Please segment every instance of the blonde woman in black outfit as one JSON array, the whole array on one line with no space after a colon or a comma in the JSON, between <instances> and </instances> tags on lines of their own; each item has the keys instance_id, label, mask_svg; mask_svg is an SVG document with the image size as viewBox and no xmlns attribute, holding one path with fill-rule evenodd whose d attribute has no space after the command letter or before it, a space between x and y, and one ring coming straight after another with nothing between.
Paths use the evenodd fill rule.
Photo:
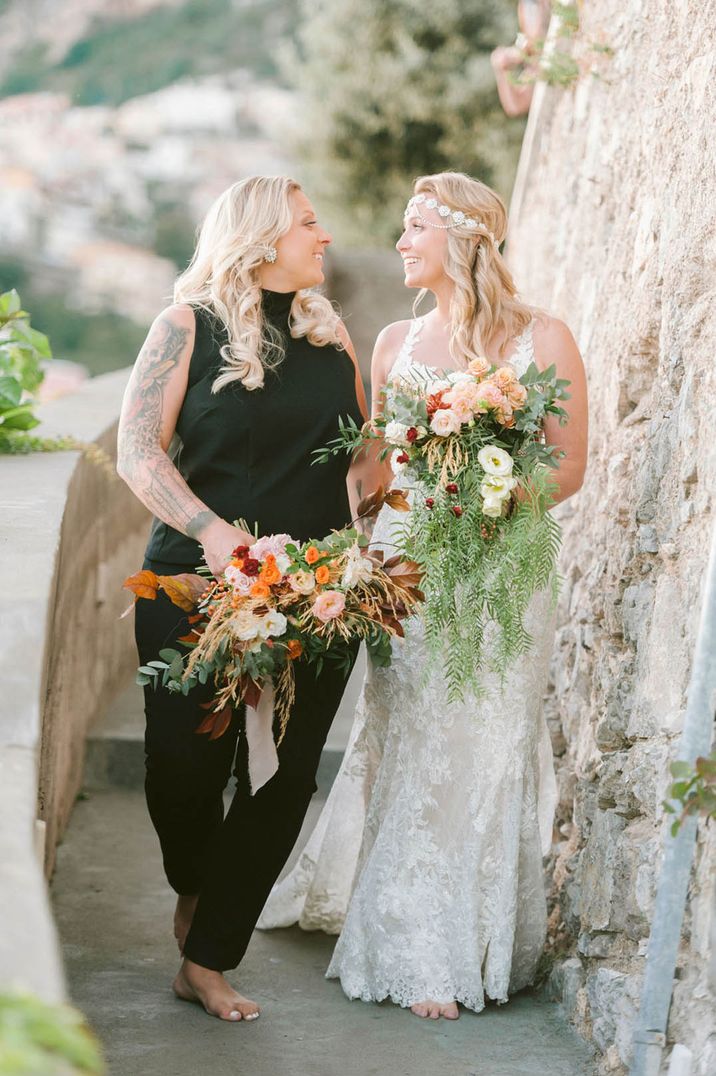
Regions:
<instances>
[{"instance_id":1,"label":"blonde woman in black outfit","mask_svg":"<svg viewBox=\"0 0 716 1076\"><path fill-rule=\"evenodd\" d=\"M361 494L378 482L377 467L366 461L349 469L348 459L338 456L322 467L311 466L313 452L337 433L339 415L361 421L367 410L355 355L347 332L327 299L309 290L323 281L322 257L332 237L317 223L315 211L299 185L285 177L253 177L232 185L208 211L191 264L177 281L173 303L154 322L135 365L124 399L119 432L118 471L154 517L144 566L168 575L193 570L204 558L214 574L221 573L237 544L251 544L254 535L236 529L230 521L241 518L262 534L287 532L300 541L346 525ZM248 781L243 713L235 713L228 731L216 741L195 733L211 693L196 690L186 697L146 688L146 794L151 817L159 837L167 878L178 894L174 928L183 960L173 985L177 996L201 1003L209 1014L231 1021L256 1019L260 1006L237 993L222 975L241 961L262 906L297 837L315 784L318 759L345 687L344 675L328 664L317 680L312 669L297 663L297 697L279 755L279 772L252 797ZM137 603L136 631L140 660L145 663L187 631L186 617L161 594L156 601ZM237 792L225 819L221 796L233 766L237 779Z\"/></svg>"}]
</instances>

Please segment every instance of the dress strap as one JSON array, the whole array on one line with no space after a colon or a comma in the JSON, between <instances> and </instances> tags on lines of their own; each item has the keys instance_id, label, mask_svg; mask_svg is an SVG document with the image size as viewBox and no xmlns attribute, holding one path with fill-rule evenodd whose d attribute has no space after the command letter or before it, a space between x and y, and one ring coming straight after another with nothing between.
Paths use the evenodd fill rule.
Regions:
<instances>
[{"instance_id":1,"label":"dress strap","mask_svg":"<svg viewBox=\"0 0 716 1076\"><path fill-rule=\"evenodd\" d=\"M408 330L402 345L397 354L390 371L390 377L396 376L400 371L401 367L409 367L413 365L412 353L422 330L423 322L423 318L414 318L410 323Z\"/></svg>"},{"instance_id":2,"label":"dress strap","mask_svg":"<svg viewBox=\"0 0 716 1076\"><path fill-rule=\"evenodd\" d=\"M522 376L531 363L535 361L534 348L533 331L536 319L532 318L527 326L519 336L515 339L515 349L513 355L509 361L518 377Z\"/></svg>"}]
</instances>

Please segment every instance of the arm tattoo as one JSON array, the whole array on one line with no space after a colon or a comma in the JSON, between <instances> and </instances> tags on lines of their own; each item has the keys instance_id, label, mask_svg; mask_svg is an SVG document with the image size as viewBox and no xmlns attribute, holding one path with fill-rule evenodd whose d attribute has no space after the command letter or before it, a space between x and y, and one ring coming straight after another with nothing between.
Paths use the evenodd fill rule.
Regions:
<instances>
[{"instance_id":1,"label":"arm tattoo","mask_svg":"<svg viewBox=\"0 0 716 1076\"><path fill-rule=\"evenodd\" d=\"M199 511L196 516L189 520L186 526L186 532L189 537L198 538L199 535L207 525L217 518L216 514L209 510Z\"/></svg>"},{"instance_id":2,"label":"arm tattoo","mask_svg":"<svg viewBox=\"0 0 716 1076\"><path fill-rule=\"evenodd\" d=\"M195 539L206 525L217 517L192 492L161 446L162 418L166 386L177 366L187 343L188 330L162 318L140 352L130 384L126 412L121 425L118 442L118 456L123 476L139 498L159 519Z\"/></svg>"}]
</instances>

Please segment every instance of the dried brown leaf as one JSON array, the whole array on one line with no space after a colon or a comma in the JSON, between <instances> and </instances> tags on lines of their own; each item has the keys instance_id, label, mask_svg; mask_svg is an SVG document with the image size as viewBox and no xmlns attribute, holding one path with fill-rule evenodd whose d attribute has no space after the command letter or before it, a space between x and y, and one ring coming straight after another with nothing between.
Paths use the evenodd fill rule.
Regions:
<instances>
[{"instance_id":1,"label":"dried brown leaf","mask_svg":"<svg viewBox=\"0 0 716 1076\"><path fill-rule=\"evenodd\" d=\"M158 578L156 574L149 570L142 570L126 578L122 584L123 588L131 590L136 596L152 600L156 599L158 587Z\"/></svg>"},{"instance_id":2,"label":"dried brown leaf","mask_svg":"<svg viewBox=\"0 0 716 1076\"><path fill-rule=\"evenodd\" d=\"M385 487L381 484L377 489L361 500L357 508L357 518L373 518L377 515L385 500L386 494Z\"/></svg>"},{"instance_id":3,"label":"dried brown leaf","mask_svg":"<svg viewBox=\"0 0 716 1076\"><path fill-rule=\"evenodd\" d=\"M410 512L410 505L405 491L398 489L391 489L385 496L384 503L394 510L400 512Z\"/></svg>"},{"instance_id":4,"label":"dried brown leaf","mask_svg":"<svg viewBox=\"0 0 716 1076\"><path fill-rule=\"evenodd\" d=\"M192 573L183 573L175 575L156 576L158 584L176 606L186 612L191 612L195 609L200 597L206 589L207 584L205 578Z\"/></svg>"}]
</instances>

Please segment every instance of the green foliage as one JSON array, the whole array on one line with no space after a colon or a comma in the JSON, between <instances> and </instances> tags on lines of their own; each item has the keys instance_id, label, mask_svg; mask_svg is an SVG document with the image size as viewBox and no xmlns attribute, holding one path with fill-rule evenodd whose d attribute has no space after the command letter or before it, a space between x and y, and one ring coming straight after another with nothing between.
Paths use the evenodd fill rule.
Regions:
<instances>
[{"instance_id":1,"label":"green foliage","mask_svg":"<svg viewBox=\"0 0 716 1076\"><path fill-rule=\"evenodd\" d=\"M33 413L33 401L29 398L38 388L44 376L41 367L41 360L51 358L49 343L45 335L31 328L28 313L22 309L18 293L14 289L0 295L0 452L14 452L28 450L28 432L40 423Z\"/></svg>"},{"instance_id":2,"label":"green foliage","mask_svg":"<svg viewBox=\"0 0 716 1076\"><path fill-rule=\"evenodd\" d=\"M0 1076L98 1076L105 1071L98 1045L84 1023L82 1015L76 1010L64 1005L52 1005L30 995L20 994L0 994Z\"/></svg>"},{"instance_id":3,"label":"green foliage","mask_svg":"<svg viewBox=\"0 0 716 1076\"><path fill-rule=\"evenodd\" d=\"M524 126L523 121L507 119L499 105L489 53L514 34L514 5L503 0L435 0L430 4L414 4L405 0L304 0L298 47L285 67L304 96L304 128L299 147L316 197L332 205L344 239L363 243L393 239L398 231L407 198L417 175L456 168L482 178L508 197L512 184Z\"/></svg>"},{"instance_id":4,"label":"green foliage","mask_svg":"<svg viewBox=\"0 0 716 1076\"><path fill-rule=\"evenodd\" d=\"M255 0L238 4L228 0L188 0L179 6L158 7L134 19L104 19L95 23L88 35L74 44L59 63L49 66L44 59L44 50L34 44L18 57L0 87L0 96L43 89L67 92L79 105L118 104L131 97L156 91L179 79L191 76L199 77L244 67L261 77L276 77L275 55L280 41L294 29L295 7L286 0Z\"/></svg>"},{"instance_id":5,"label":"green foliage","mask_svg":"<svg viewBox=\"0 0 716 1076\"><path fill-rule=\"evenodd\" d=\"M676 801L682 808L681 812L671 825L671 834L675 837L681 825L688 816L700 814L710 819L716 817L716 749L707 757L698 757L694 765L684 760L677 760L670 764L671 775L676 779L669 789L669 800L662 801L665 811L670 814L675 814L677 809L672 801Z\"/></svg>"}]
</instances>

